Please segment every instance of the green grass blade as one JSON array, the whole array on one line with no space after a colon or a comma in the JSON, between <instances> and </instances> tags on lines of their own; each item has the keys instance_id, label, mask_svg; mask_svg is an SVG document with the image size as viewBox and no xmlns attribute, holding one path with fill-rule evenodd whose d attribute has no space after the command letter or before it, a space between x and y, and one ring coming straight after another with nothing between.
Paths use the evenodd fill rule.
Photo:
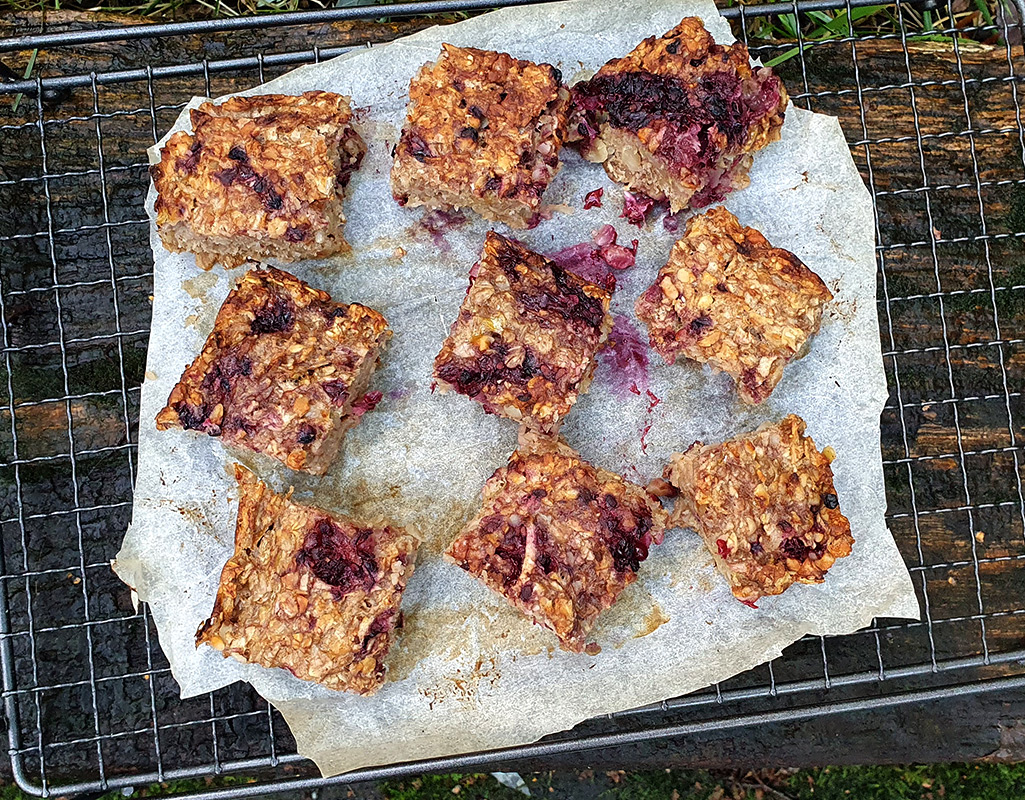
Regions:
<instances>
[{"instance_id":1,"label":"green grass blade","mask_svg":"<svg viewBox=\"0 0 1025 800\"><path fill-rule=\"evenodd\" d=\"M30 78L38 55L38 47L32 51L32 52L23 77L27 80ZM15 95L12 104L12 114L16 113L23 96L21 92Z\"/></svg>"},{"instance_id":2,"label":"green grass blade","mask_svg":"<svg viewBox=\"0 0 1025 800\"><path fill-rule=\"evenodd\" d=\"M782 14L778 18L782 26L791 38L798 38L798 33L797 23L794 14Z\"/></svg>"},{"instance_id":3,"label":"green grass blade","mask_svg":"<svg viewBox=\"0 0 1025 800\"><path fill-rule=\"evenodd\" d=\"M775 57L765 62L765 66L774 67L789 60L798 54L800 51L800 47L794 47Z\"/></svg>"},{"instance_id":4,"label":"green grass blade","mask_svg":"<svg viewBox=\"0 0 1025 800\"><path fill-rule=\"evenodd\" d=\"M988 7L986 0L975 0L975 5L976 7L983 17L987 25L995 25L995 21Z\"/></svg>"},{"instance_id":5,"label":"green grass blade","mask_svg":"<svg viewBox=\"0 0 1025 800\"><path fill-rule=\"evenodd\" d=\"M833 17L824 12L818 11L811 11L806 13L806 16L828 25L829 23L833 21Z\"/></svg>"},{"instance_id":6,"label":"green grass blade","mask_svg":"<svg viewBox=\"0 0 1025 800\"><path fill-rule=\"evenodd\" d=\"M836 15L836 16L823 26L828 32L835 34L847 31L849 25L848 20L848 12L845 10Z\"/></svg>"},{"instance_id":7,"label":"green grass blade","mask_svg":"<svg viewBox=\"0 0 1025 800\"><path fill-rule=\"evenodd\" d=\"M855 22L883 11L887 10L889 6L883 5L876 5L872 6L866 6L853 9L851 15L851 19ZM978 1L982 2L985 0L980 0Z\"/></svg>"}]
</instances>

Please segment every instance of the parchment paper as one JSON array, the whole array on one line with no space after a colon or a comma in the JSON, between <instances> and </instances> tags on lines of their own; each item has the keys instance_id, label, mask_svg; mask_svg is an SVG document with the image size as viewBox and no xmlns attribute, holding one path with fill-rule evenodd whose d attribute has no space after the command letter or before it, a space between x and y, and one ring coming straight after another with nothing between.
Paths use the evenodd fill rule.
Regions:
<instances>
[{"instance_id":1,"label":"parchment paper","mask_svg":"<svg viewBox=\"0 0 1025 800\"><path fill-rule=\"evenodd\" d=\"M440 552L478 504L481 485L515 447L515 424L486 414L464 396L431 394L431 362L456 314L488 224L478 218L434 237L419 223L423 211L398 208L388 192L389 155L404 116L409 78L447 42L500 50L559 66L570 83L693 13L702 17L719 42L733 40L710 0L624 0L612 15L600 0L572 0L547 6L507 9L300 69L249 93L325 90L351 95L370 152L351 184L346 231L354 256L287 267L338 300L371 305L386 314L396 334L373 383L386 397L348 436L343 462L321 480L292 473L271 459L226 450L216 439L185 432L157 432L152 421L183 369L199 351L221 303L241 270L201 272L191 256L168 254L151 231L155 262L154 316L142 402L134 517L114 569L149 605L183 698L246 679L284 714L301 752L329 775L364 766L526 743L589 718L690 692L766 661L806 633L844 634L869 624L874 616L919 618L909 574L884 523L885 498L879 444L879 416L886 393L876 314L874 236L870 196L856 171L837 119L790 108L780 141L756 156L750 187L729 197L727 207L816 270L837 296L807 357L789 367L770 401L754 409L740 405L728 378L694 366L651 364L646 386L661 402L623 390L621 377L604 358L590 392L577 404L563 432L588 460L642 482L659 475L670 455L699 438L713 443L791 412L802 415L819 446L835 446L835 485L857 541L851 556L837 562L821 586L797 586L753 610L733 599L695 533L673 530L643 565L638 580L599 621L593 636L603 649L597 656L571 655L462 571L441 561ZM419 534L425 543L404 600L405 629L390 658L389 681L373 699L335 693L278 671L237 663L193 642L196 628L211 612L220 572L231 552L236 506L231 461L246 462L279 489L294 482L298 498L356 516L382 513ZM577 208L516 236L543 253L590 240L591 230L611 222L624 242L640 239L636 266L620 275L613 309L632 318L632 304L665 261L674 238L657 219L642 231L620 219L622 191L599 168L566 151L565 165L545 199ZM605 188L604 208L581 211L583 194ZM188 126L184 111L173 130Z\"/></svg>"}]
</instances>

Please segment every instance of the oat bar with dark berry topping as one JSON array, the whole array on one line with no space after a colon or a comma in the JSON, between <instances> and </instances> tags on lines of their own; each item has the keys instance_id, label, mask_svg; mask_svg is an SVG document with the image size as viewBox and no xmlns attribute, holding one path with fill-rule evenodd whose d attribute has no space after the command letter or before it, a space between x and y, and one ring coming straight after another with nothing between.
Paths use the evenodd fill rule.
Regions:
<instances>
[{"instance_id":1,"label":"oat bar with dark berry topping","mask_svg":"<svg viewBox=\"0 0 1025 800\"><path fill-rule=\"evenodd\" d=\"M174 252L193 252L200 267L208 269L216 262L235 267L248 259L274 258L289 262L347 252L350 248L343 235L345 217L342 208L346 187L366 152L365 144L352 126L349 97L315 90L299 96L271 95L231 98L218 106L208 101L191 111L193 133L176 132L161 150L161 161L150 168L157 194L155 205L158 231L165 248Z\"/></svg>"},{"instance_id":2,"label":"oat bar with dark berry topping","mask_svg":"<svg viewBox=\"0 0 1025 800\"><path fill-rule=\"evenodd\" d=\"M605 342L613 321L609 312L611 293L563 269L550 260L494 232L488 232L480 260L470 273L470 284L458 316L435 361L434 376L440 389L452 389L480 402L486 412L510 418L546 432L555 432L578 398L588 388L593 375L596 353Z\"/></svg>"},{"instance_id":3,"label":"oat bar with dark berry topping","mask_svg":"<svg viewBox=\"0 0 1025 800\"><path fill-rule=\"evenodd\" d=\"M556 634L563 649L582 653L596 618L613 604L623 589L633 581L652 544L662 542L666 515L658 502L639 486L587 462L562 442L531 437L484 485L482 507L446 551L446 558L471 574L536 623Z\"/></svg>"},{"instance_id":4,"label":"oat bar with dark berry topping","mask_svg":"<svg viewBox=\"0 0 1025 800\"><path fill-rule=\"evenodd\" d=\"M672 213L690 206L698 208L720 201L732 190L746 187L753 153L779 138L788 97L780 80L769 67L751 68L747 47L740 43L724 46L716 43L699 18L689 16L665 35L647 38L626 56L608 62L591 79L573 85L569 140L577 145L586 159L603 164L609 176L629 189L670 205Z\"/></svg>"},{"instance_id":5,"label":"oat bar with dark berry topping","mask_svg":"<svg viewBox=\"0 0 1025 800\"><path fill-rule=\"evenodd\" d=\"M391 182L394 197L400 205L444 209L465 208L514 228L535 226L543 210L541 198L560 167L559 154L565 133L569 93L561 83L561 73L550 65L514 59L509 54L445 45L438 61L425 65L411 81L407 118L394 154Z\"/></svg>"},{"instance_id":6,"label":"oat bar with dark berry topping","mask_svg":"<svg viewBox=\"0 0 1025 800\"><path fill-rule=\"evenodd\" d=\"M290 274L273 268L247 271L223 303L202 352L184 372L156 419L158 429L182 428L220 437L222 441L274 457L293 469L322 475L338 454L345 432L380 399L381 393L366 391L380 354L391 334L384 316L370 308L333 302L328 293L314 289Z\"/></svg>"},{"instance_id":7,"label":"oat bar with dark berry topping","mask_svg":"<svg viewBox=\"0 0 1025 800\"><path fill-rule=\"evenodd\" d=\"M772 246L758 230L742 226L726 208L718 207L689 220L683 237L674 244L667 264L660 270L653 285L636 301L636 315L647 324L651 346L670 364L682 356L730 374L736 382L741 400L755 405L767 399L780 380L786 364L804 354L812 336L819 330L825 305L833 296L821 279L791 252Z\"/></svg>"},{"instance_id":8,"label":"oat bar with dark berry topping","mask_svg":"<svg viewBox=\"0 0 1025 800\"><path fill-rule=\"evenodd\" d=\"M713 446L696 442L683 453L674 455L663 476L679 492L670 522L699 532L714 559L715 564L737 598L751 605L763 596L780 594L794 583L821 583L836 559L849 555L854 541L847 518L841 512L830 465L835 455L830 447L820 452L811 437L805 436L805 421L791 414L778 423L766 423L753 432Z\"/></svg>"},{"instance_id":9,"label":"oat bar with dark berry topping","mask_svg":"<svg viewBox=\"0 0 1025 800\"><path fill-rule=\"evenodd\" d=\"M418 540L401 529L380 521L368 525L316 508L291 502L290 494L278 495L242 466L234 466L240 495L233 554L223 568L212 614L197 630L196 645L206 644L245 663L285 669L297 677L331 688L370 696L385 682L385 659L401 625L400 603L405 586L413 571Z\"/></svg>"}]
</instances>

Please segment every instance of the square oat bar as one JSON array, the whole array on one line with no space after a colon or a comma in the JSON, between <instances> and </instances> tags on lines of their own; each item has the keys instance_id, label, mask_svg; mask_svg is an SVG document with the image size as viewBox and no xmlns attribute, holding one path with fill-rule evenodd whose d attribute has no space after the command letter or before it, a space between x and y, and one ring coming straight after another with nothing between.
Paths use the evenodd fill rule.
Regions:
<instances>
[{"instance_id":1,"label":"square oat bar","mask_svg":"<svg viewBox=\"0 0 1025 800\"><path fill-rule=\"evenodd\" d=\"M155 206L159 235L167 250L194 252L199 266L207 270L217 261L230 268L250 259L274 258L289 262L347 252L350 248L343 236L345 217L342 210L345 188L367 149L352 125L349 97L314 90L300 96L274 95L231 98L218 106L208 102L191 111L193 133L180 132L173 135L161 150L161 161L150 168L158 195Z\"/></svg>"},{"instance_id":2,"label":"square oat bar","mask_svg":"<svg viewBox=\"0 0 1025 800\"><path fill-rule=\"evenodd\" d=\"M654 284L636 301L636 315L647 324L651 346L670 364L682 356L730 374L736 382L741 400L755 405L767 399L781 378L785 364L803 355L811 337L819 330L825 304L833 297L821 279L791 252L771 246L762 234L752 228L741 226L734 215L720 206L689 220L683 237L674 244L667 264L660 270Z\"/></svg>"},{"instance_id":3,"label":"square oat bar","mask_svg":"<svg viewBox=\"0 0 1025 800\"><path fill-rule=\"evenodd\" d=\"M182 428L220 437L222 441L274 457L293 469L322 475L337 456L345 433L381 398L380 392L366 392L380 354L391 333L382 314L358 304L344 305L287 273L273 268L248 271L224 301L201 353L184 372L156 419L157 429Z\"/></svg>"},{"instance_id":4,"label":"square oat bar","mask_svg":"<svg viewBox=\"0 0 1025 800\"><path fill-rule=\"evenodd\" d=\"M666 517L661 505L642 488L613 473L594 467L563 443L535 438L513 453L507 466L497 470L484 486L482 508L446 550L446 557L502 596L534 622L555 633L565 651L584 652L587 636L599 614L611 606L624 588L635 580L640 563L646 559L651 545L662 541Z\"/></svg>"},{"instance_id":5,"label":"square oat bar","mask_svg":"<svg viewBox=\"0 0 1025 800\"><path fill-rule=\"evenodd\" d=\"M400 604L405 585L413 571L418 541L401 529L382 523L362 524L342 516L292 502L289 495L277 495L249 471L238 465L234 466L239 488L239 507L235 536L235 552L224 566L212 614L197 630L196 645L206 644L245 663L286 669L298 678L322 684L328 688L370 696L380 688L386 675L385 659L401 623Z\"/></svg>"},{"instance_id":6,"label":"square oat bar","mask_svg":"<svg viewBox=\"0 0 1025 800\"><path fill-rule=\"evenodd\" d=\"M391 177L393 195L400 205L423 206L433 209L466 208L515 228L530 228L540 220L542 195L560 168L558 155L564 139L569 93L561 84L561 73L550 65L517 60L507 54L445 45L438 61L424 66L412 80L406 121L397 147Z\"/></svg>"},{"instance_id":7,"label":"square oat bar","mask_svg":"<svg viewBox=\"0 0 1025 800\"><path fill-rule=\"evenodd\" d=\"M593 77L573 86L569 140L578 144L585 159L602 163L610 178L657 201L668 202L673 213L689 206L699 208L719 201L731 190L746 187L753 153L779 138L788 96L779 78L767 67L751 69L747 47L739 42L729 46L717 45L698 17L688 17L665 35L647 38L625 57L609 61Z\"/></svg>"},{"instance_id":8,"label":"square oat bar","mask_svg":"<svg viewBox=\"0 0 1025 800\"><path fill-rule=\"evenodd\" d=\"M854 541L847 518L840 511L830 464L835 455L829 447L820 452L811 438L804 435L805 421L791 414L778 423L766 423L753 432L711 447L697 441L682 454L675 454L663 475L679 493L670 522L697 531L713 556L717 569L727 580L735 597L751 605L762 596L780 594L794 583L820 583L836 559L849 555Z\"/></svg>"},{"instance_id":9,"label":"square oat bar","mask_svg":"<svg viewBox=\"0 0 1025 800\"><path fill-rule=\"evenodd\" d=\"M470 273L470 284L458 316L435 361L434 375L440 389L451 389L479 401L486 412L510 418L549 433L555 432L578 398L588 388L594 372L596 354L605 341L613 323L609 311L611 292L581 279L538 254L494 232L488 232L480 261Z\"/></svg>"}]
</instances>

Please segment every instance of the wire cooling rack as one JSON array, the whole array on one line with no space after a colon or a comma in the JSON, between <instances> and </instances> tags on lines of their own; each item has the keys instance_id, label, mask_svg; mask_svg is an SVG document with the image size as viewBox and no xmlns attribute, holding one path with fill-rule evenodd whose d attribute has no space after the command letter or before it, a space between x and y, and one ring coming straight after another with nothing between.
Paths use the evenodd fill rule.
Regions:
<instances>
[{"instance_id":1,"label":"wire cooling rack","mask_svg":"<svg viewBox=\"0 0 1025 800\"><path fill-rule=\"evenodd\" d=\"M68 30L59 17L46 34L0 39L0 58L7 66L0 88L0 396L0 653L11 762L19 786L40 796L113 789L178 778L237 774L258 775L261 782L220 789L223 796L312 787L323 783L300 757L281 718L247 687L239 684L194 700L179 700L147 608L133 609L128 592L108 569L129 520L139 399L148 335L152 264L143 201L148 182L144 149L166 130L192 94L216 95L260 83L296 64L314 61L415 28L415 15L476 11L496 3L455 0L183 24ZM735 28L762 60L787 56L778 67L798 105L839 116L876 206L881 334L890 392L882 423L889 523L915 580L925 619L917 624L884 619L852 637L803 639L775 661L697 694L587 723L530 747L365 771L347 780L442 768L476 768L522 756L538 758L695 732L1025 685L1025 508L1022 441L1025 437L1025 140L1021 103L1025 73L1020 22L1000 17L982 26L961 26L950 7L929 6L949 26L918 35L908 21L921 13L904 2L888 7L898 25L871 35L855 34L850 19L865 2L814 1L725 9ZM825 9L843 12L824 38L798 25L796 42L769 44L747 37L759 20L790 13L803 23ZM30 61L33 78L18 79Z\"/></svg>"}]
</instances>

